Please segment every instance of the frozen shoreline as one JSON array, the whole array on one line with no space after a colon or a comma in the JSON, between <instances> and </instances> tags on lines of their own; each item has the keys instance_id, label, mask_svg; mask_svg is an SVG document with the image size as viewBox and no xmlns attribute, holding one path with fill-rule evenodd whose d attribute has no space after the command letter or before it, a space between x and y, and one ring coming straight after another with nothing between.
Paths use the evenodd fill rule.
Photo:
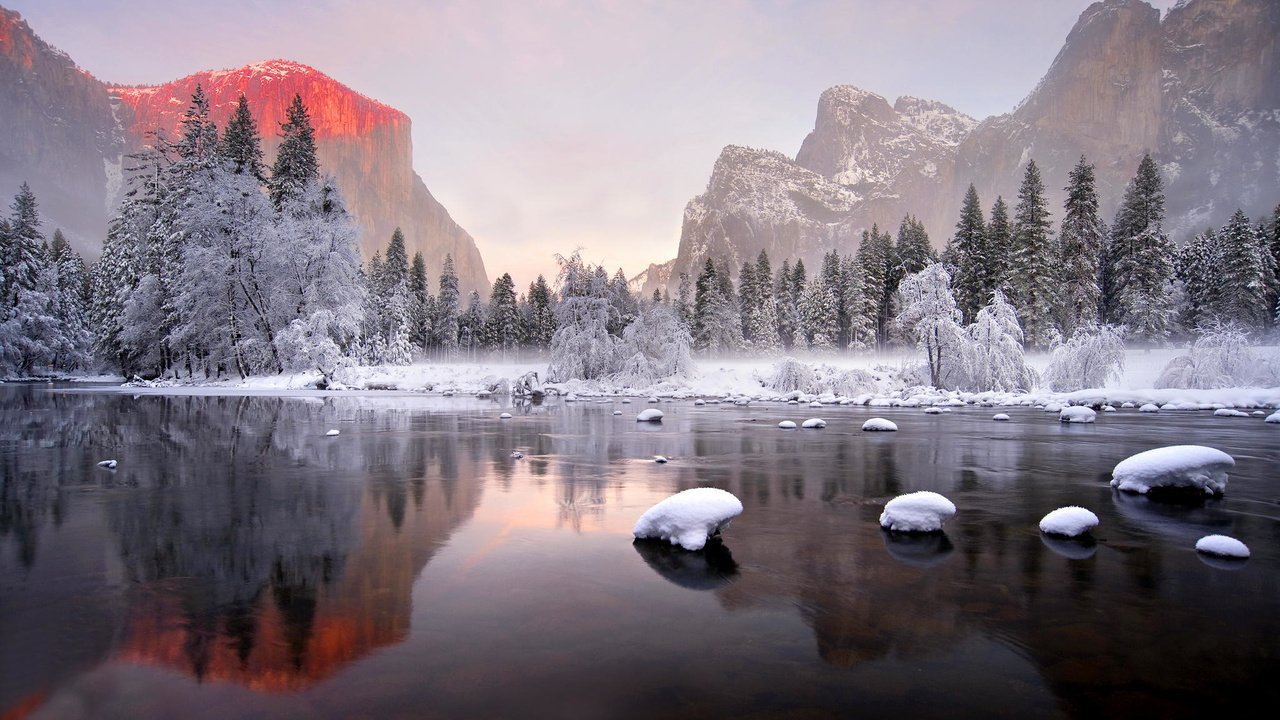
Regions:
<instances>
[{"instance_id":1,"label":"frozen shoreline","mask_svg":"<svg viewBox=\"0 0 1280 720\"><path fill-rule=\"evenodd\" d=\"M852 394L780 392L764 386L779 358L700 360L696 377L666 380L647 387L621 387L606 382L574 380L544 385L548 394L589 398L657 396L668 399L724 399L756 401L788 401L896 407L959 406L1114 405L1152 403L1166 410L1255 409L1280 407L1280 387L1246 387L1211 389L1154 389L1149 386L1170 358L1185 351L1175 348L1127 351L1125 372L1107 387L1068 392L1037 390L1028 393L994 392L974 393L905 386L899 377L913 355L826 357L807 358L802 361L832 373L856 370L868 372L868 387ZM164 381L102 385L94 389L137 394L323 396L335 395L430 396L506 396L513 380L530 371L545 375L545 360L517 362L421 363L405 366L358 366L339 369L330 388L317 390L318 372L251 377L243 381L186 382ZM1047 355L1029 356L1028 362L1039 371L1048 362ZM97 383L121 382L119 377L99 376L77 379Z\"/></svg>"}]
</instances>

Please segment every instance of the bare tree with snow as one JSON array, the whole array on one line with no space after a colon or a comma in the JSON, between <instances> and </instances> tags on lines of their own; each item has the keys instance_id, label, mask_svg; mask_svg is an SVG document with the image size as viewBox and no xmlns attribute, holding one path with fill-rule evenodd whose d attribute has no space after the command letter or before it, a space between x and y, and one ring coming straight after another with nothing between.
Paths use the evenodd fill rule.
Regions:
<instances>
[{"instance_id":1,"label":"bare tree with snow","mask_svg":"<svg viewBox=\"0 0 1280 720\"><path fill-rule=\"evenodd\" d=\"M1109 325L1087 324L1077 328L1069 339L1056 345L1053 349L1051 360L1042 377L1051 390L1062 392L1104 387L1110 379L1118 377L1124 368L1124 354L1123 329Z\"/></svg>"}]
</instances>

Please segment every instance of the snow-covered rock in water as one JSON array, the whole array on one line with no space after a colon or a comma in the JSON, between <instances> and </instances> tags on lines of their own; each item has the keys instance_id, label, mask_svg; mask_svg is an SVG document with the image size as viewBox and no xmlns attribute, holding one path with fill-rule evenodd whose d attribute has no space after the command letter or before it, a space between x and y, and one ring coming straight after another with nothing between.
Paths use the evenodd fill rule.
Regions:
<instances>
[{"instance_id":1,"label":"snow-covered rock in water","mask_svg":"<svg viewBox=\"0 0 1280 720\"><path fill-rule=\"evenodd\" d=\"M1147 403L1138 408L1139 412L1146 413L1155 413L1159 412L1160 408L1154 404L1150 403Z\"/></svg>"},{"instance_id":2,"label":"snow-covered rock in water","mask_svg":"<svg viewBox=\"0 0 1280 720\"><path fill-rule=\"evenodd\" d=\"M1059 412L1063 409L1061 405L1057 403L1050 403L1045 405L1043 409L1045 413Z\"/></svg>"},{"instance_id":3,"label":"snow-covered rock in water","mask_svg":"<svg viewBox=\"0 0 1280 720\"><path fill-rule=\"evenodd\" d=\"M647 403L655 404L659 402L659 398L655 396L651 396L647 399Z\"/></svg>"},{"instance_id":4,"label":"snow-covered rock in water","mask_svg":"<svg viewBox=\"0 0 1280 720\"><path fill-rule=\"evenodd\" d=\"M929 491L918 491L893 498L885 506L878 523L885 529L898 532L936 532L942 530L942 526L956 511L955 505L942 495Z\"/></svg>"},{"instance_id":5,"label":"snow-covered rock in water","mask_svg":"<svg viewBox=\"0 0 1280 720\"><path fill-rule=\"evenodd\" d=\"M661 422L664 416L663 412L655 408L648 408L637 415L636 422L651 422L656 423Z\"/></svg>"},{"instance_id":6,"label":"snow-covered rock in water","mask_svg":"<svg viewBox=\"0 0 1280 720\"><path fill-rule=\"evenodd\" d=\"M512 417L511 413L504 412L499 415L500 419L511 419Z\"/></svg>"},{"instance_id":7,"label":"snow-covered rock in water","mask_svg":"<svg viewBox=\"0 0 1280 720\"><path fill-rule=\"evenodd\" d=\"M707 402L703 399L699 398L700 399L695 399L693 403L696 406L705 406Z\"/></svg>"},{"instance_id":8,"label":"snow-covered rock in water","mask_svg":"<svg viewBox=\"0 0 1280 720\"><path fill-rule=\"evenodd\" d=\"M1111 486L1123 491L1145 494L1155 488L1170 488L1201 489L1207 495L1223 494L1228 480L1227 471L1234 467L1234 459L1226 453L1211 447L1195 445L1179 445L1152 449L1132 456L1118 463L1113 470Z\"/></svg>"},{"instance_id":9,"label":"snow-covered rock in water","mask_svg":"<svg viewBox=\"0 0 1280 720\"><path fill-rule=\"evenodd\" d=\"M686 490L667 498L653 506L640 517L633 528L633 536L638 539L660 539L693 551L701 550L709 538L716 535L729 526L731 520L744 510L740 500L732 494L723 490L703 487Z\"/></svg>"},{"instance_id":10,"label":"snow-covered rock in water","mask_svg":"<svg viewBox=\"0 0 1280 720\"><path fill-rule=\"evenodd\" d=\"M1221 408L1214 411L1214 417L1249 417L1249 414L1238 410L1226 408Z\"/></svg>"},{"instance_id":11,"label":"snow-covered rock in water","mask_svg":"<svg viewBox=\"0 0 1280 720\"><path fill-rule=\"evenodd\" d=\"M338 429L331 429L326 432L326 436L332 437L337 436L341 433Z\"/></svg>"},{"instance_id":12,"label":"snow-covered rock in water","mask_svg":"<svg viewBox=\"0 0 1280 720\"><path fill-rule=\"evenodd\" d=\"M510 457L513 459L522 459L524 456L522 452L518 451L513 451Z\"/></svg>"},{"instance_id":13,"label":"snow-covered rock in water","mask_svg":"<svg viewBox=\"0 0 1280 720\"><path fill-rule=\"evenodd\" d=\"M565 396L564 401L567 402L576 402L578 398L575 394L571 393Z\"/></svg>"},{"instance_id":14,"label":"snow-covered rock in water","mask_svg":"<svg viewBox=\"0 0 1280 720\"><path fill-rule=\"evenodd\" d=\"M619 416L623 414L621 410L614 410L612 415Z\"/></svg>"},{"instance_id":15,"label":"snow-covered rock in water","mask_svg":"<svg viewBox=\"0 0 1280 720\"><path fill-rule=\"evenodd\" d=\"M1110 405L1104 405L1102 408L1103 412L1115 412L1118 410L1114 406Z\"/></svg>"},{"instance_id":16,"label":"snow-covered rock in water","mask_svg":"<svg viewBox=\"0 0 1280 720\"><path fill-rule=\"evenodd\" d=\"M993 416L992 420L997 421L1009 421L1011 417L1007 414L1003 413L998 413Z\"/></svg>"},{"instance_id":17,"label":"snow-covered rock in water","mask_svg":"<svg viewBox=\"0 0 1280 720\"><path fill-rule=\"evenodd\" d=\"M802 428L809 429L820 429L825 428L827 424L826 421L820 418L811 418L806 420L802 424ZM794 427L793 423L792 427Z\"/></svg>"},{"instance_id":18,"label":"snow-covered rock in water","mask_svg":"<svg viewBox=\"0 0 1280 720\"><path fill-rule=\"evenodd\" d=\"M1061 409L1059 413L1059 421L1065 423L1091 423L1095 422L1096 416L1096 411L1088 407L1082 406L1069 406Z\"/></svg>"},{"instance_id":19,"label":"snow-covered rock in water","mask_svg":"<svg viewBox=\"0 0 1280 720\"><path fill-rule=\"evenodd\" d=\"M1267 414L1263 411L1259 410L1255 410L1250 413L1251 416L1258 417L1262 417Z\"/></svg>"},{"instance_id":20,"label":"snow-covered rock in water","mask_svg":"<svg viewBox=\"0 0 1280 720\"><path fill-rule=\"evenodd\" d=\"M934 406L932 406L925 409L923 413L930 414L942 414L944 409Z\"/></svg>"},{"instance_id":21,"label":"snow-covered rock in water","mask_svg":"<svg viewBox=\"0 0 1280 720\"><path fill-rule=\"evenodd\" d=\"M1044 533L1069 537L1075 537L1088 532L1099 524L1099 519L1092 511L1076 506L1068 506L1054 510L1043 517L1039 524L1039 529Z\"/></svg>"},{"instance_id":22,"label":"snow-covered rock in water","mask_svg":"<svg viewBox=\"0 0 1280 720\"><path fill-rule=\"evenodd\" d=\"M669 462L668 458L664 456L660 455L655 455L653 459L655 463L661 464L665 464Z\"/></svg>"},{"instance_id":23,"label":"snow-covered rock in water","mask_svg":"<svg viewBox=\"0 0 1280 720\"><path fill-rule=\"evenodd\" d=\"M1278 411L1266 417L1264 421L1265 423L1274 424L1280 424L1280 411Z\"/></svg>"},{"instance_id":24,"label":"snow-covered rock in water","mask_svg":"<svg viewBox=\"0 0 1280 720\"><path fill-rule=\"evenodd\" d=\"M1130 409L1135 407L1135 403L1127 401L1122 403L1121 408Z\"/></svg>"},{"instance_id":25,"label":"snow-covered rock in water","mask_svg":"<svg viewBox=\"0 0 1280 720\"><path fill-rule=\"evenodd\" d=\"M620 402L623 404L631 404L632 402L631 398L622 398Z\"/></svg>"},{"instance_id":26,"label":"snow-covered rock in water","mask_svg":"<svg viewBox=\"0 0 1280 720\"><path fill-rule=\"evenodd\" d=\"M798 400L792 399L793 400L788 400L787 403L789 405L796 405L800 404Z\"/></svg>"},{"instance_id":27,"label":"snow-covered rock in water","mask_svg":"<svg viewBox=\"0 0 1280 720\"><path fill-rule=\"evenodd\" d=\"M881 418L869 418L862 426L862 431L877 431L892 432L898 430L897 425L889 420Z\"/></svg>"},{"instance_id":28,"label":"snow-covered rock in water","mask_svg":"<svg viewBox=\"0 0 1280 720\"><path fill-rule=\"evenodd\" d=\"M738 398L732 403L736 406L747 406L751 403L749 398Z\"/></svg>"},{"instance_id":29,"label":"snow-covered rock in water","mask_svg":"<svg viewBox=\"0 0 1280 720\"><path fill-rule=\"evenodd\" d=\"M779 422L778 427L782 429L796 429L797 425L794 421L786 420Z\"/></svg>"},{"instance_id":30,"label":"snow-covered rock in water","mask_svg":"<svg viewBox=\"0 0 1280 720\"><path fill-rule=\"evenodd\" d=\"M811 408L820 408L824 406L819 400L815 400L811 402L807 405Z\"/></svg>"},{"instance_id":31,"label":"snow-covered rock in water","mask_svg":"<svg viewBox=\"0 0 1280 720\"><path fill-rule=\"evenodd\" d=\"M1220 557L1239 559L1246 559L1250 557L1250 549L1242 542L1229 536L1215 534L1202 537L1196 542L1195 547L1199 552Z\"/></svg>"},{"instance_id":32,"label":"snow-covered rock in water","mask_svg":"<svg viewBox=\"0 0 1280 720\"><path fill-rule=\"evenodd\" d=\"M113 459L97 462L97 466L109 469L116 469L118 464L117 460Z\"/></svg>"}]
</instances>

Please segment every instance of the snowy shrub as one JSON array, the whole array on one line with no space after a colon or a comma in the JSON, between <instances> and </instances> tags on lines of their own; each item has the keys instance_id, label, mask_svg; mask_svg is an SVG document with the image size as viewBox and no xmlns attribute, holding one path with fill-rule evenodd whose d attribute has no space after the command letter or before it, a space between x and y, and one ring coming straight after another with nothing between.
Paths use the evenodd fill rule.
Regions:
<instances>
[{"instance_id":1,"label":"snowy shrub","mask_svg":"<svg viewBox=\"0 0 1280 720\"><path fill-rule=\"evenodd\" d=\"M868 371L860 369L841 370L833 368L822 367L818 378L815 382L815 391L822 393L828 392L836 395L849 396L872 392L877 388L874 376Z\"/></svg>"},{"instance_id":2,"label":"snowy shrub","mask_svg":"<svg viewBox=\"0 0 1280 720\"><path fill-rule=\"evenodd\" d=\"M993 294L992 302L978 312L974 322L969 328L971 343L967 354L960 354L966 361L956 371L964 370L967 377L957 379L950 385L974 391L1029 391L1036 382L1035 372L1026 365L1023 348L1023 334L1015 310L998 289Z\"/></svg>"},{"instance_id":3,"label":"snowy shrub","mask_svg":"<svg viewBox=\"0 0 1280 720\"><path fill-rule=\"evenodd\" d=\"M330 335L329 327L334 317L332 313L321 310L304 319L296 319L278 333L276 339L282 365L287 370L297 371L316 369L326 377L330 378L336 369L347 363L348 359Z\"/></svg>"},{"instance_id":4,"label":"snowy shrub","mask_svg":"<svg viewBox=\"0 0 1280 720\"><path fill-rule=\"evenodd\" d=\"M1257 381L1261 364L1258 357L1250 347L1248 334L1236 325L1215 325L1198 338L1187 355L1175 357L1168 363L1155 382L1155 388L1180 388L1209 389L1250 385Z\"/></svg>"},{"instance_id":5,"label":"snowy shrub","mask_svg":"<svg viewBox=\"0 0 1280 720\"><path fill-rule=\"evenodd\" d=\"M770 378L767 382L768 387L779 392L808 391L815 381L815 373L808 365L790 357L786 357L775 364Z\"/></svg>"},{"instance_id":6,"label":"snowy shrub","mask_svg":"<svg viewBox=\"0 0 1280 720\"><path fill-rule=\"evenodd\" d=\"M1109 379L1119 376L1124 366L1124 347L1122 329L1107 325L1092 325L1078 328L1069 340L1054 347L1050 363L1044 372L1044 379L1050 389L1059 392L1067 392L1090 388L1103 388Z\"/></svg>"},{"instance_id":7,"label":"snowy shrub","mask_svg":"<svg viewBox=\"0 0 1280 720\"><path fill-rule=\"evenodd\" d=\"M621 367L612 379L621 386L646 387L664 379L675 377L688 378L696 372L690 353L691 339L689 332L678 319L669 305L656 303L647 308L624 329L618 355L621 359Z\"/></svg>"}]
</instances>

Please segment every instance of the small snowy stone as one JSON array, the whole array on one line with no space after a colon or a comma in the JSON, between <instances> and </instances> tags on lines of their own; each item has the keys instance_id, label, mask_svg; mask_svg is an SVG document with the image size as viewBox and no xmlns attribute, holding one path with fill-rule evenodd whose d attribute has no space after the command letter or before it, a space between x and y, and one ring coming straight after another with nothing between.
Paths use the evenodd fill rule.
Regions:
<instances>
[{"instance_id":1,"label":"small snowy stone","mask_svg":"<svg viewBox=\"0 0 1280 720\"><path fill-rule=\"evenodd\" d=\"M819 401L815 400L811 402L807 405L811 408L820 408L824 405Z\"/></svg>"},{"instance_id":2,"label":"small snowy stone","mask_svg":"<svg viewBox=\"0 0 1280 720\"><path fill-rule=\"evenodd\" d=\"M1280 424L1280 411L1278 411L1266 417L1264 421L1265 423L1274 424Z\"/></svg>"},{"instance_id":3,"label":"small snowy stone","mask_svg":"<svg viewBox=\"0 0 1280 720\"><path fill-rule=\"evenodd\" d=\"M1048 413L1055 412L1059 412L1063 409L1061 405L1057 403L1050 403L1044 406L1043 410Z\"/></svg>"},{"instance_id":4,"label":"small snowy stone","mask_svg":"<svg viewBox=\"0 0 1280 720\"><path fill-rule=\"evenodd\" d=\"M1259 410L1255 410L1250 413L1251 416L1258 417L1262 417L1267 414L1263 411Z\"/></svg>"},{"instance_id":5,"label":"small snowy stone","mask_svg":"<svg viewBox=\"0 0 1280 720\"><path fill-rule=\"evenodd\" d=\"M1117 464L1113 470L1111 486L1120 490L1145 494L1153 488L1198 488L1211 495L1224 493L1228 478L1227 472L1235 465L1234 459L1226 453L1210 447L1195 445L1181 445L1157 448L1133 455Z\"/></svg>"},{"instance_id":6,"label":"small snowy stone","mask_svg":"<svg viewBox=\"0 0 1280 720\"><path fill-rule=\"evenodd\" d=\"M993 416L992 420L997 421L1010 421L1010 416L1004 413L998 413Z\"/></svg>"},{"instance_id":7,"label":"small snowy stone","mask_svg":"<svg viewBox=\"0 0 1280 720\"><path fill-rule=\"evenodd\" d=\"M862 426L862 431L879 431L892 432L898 430L897 425L889 420L881 418L869 418Z\"/></svg>"},{"instance_id":8,"label":"small snowy stone","mask_svg":"<svg viewBox=\"0 0 1280 720\"><path fill-rule=\"evenodd\" d=\"M330 437L337 436L341 433L338 429L331 429L326 432L326 436Z\"/></svg>"},{"instance_id":9,"label":"small snowy stone","mask_svg":"<svg viewBox=\"0 0 1280 720\"><path fill-rule=\"evenodd\" d=\"M629 404L633 401L629 398L623 398L620 402L623 404Z\"/></svg>"},{"instance_id":10,"label":"small snowy stone","mask_svg":"<svg viewBox=\"0 0 1280 720\"><path fill-rule=\"evenodd\" d=\"M796 405L800 404L798 400L792 399L793 400L788 400L787 403L789 405Z\"/></svg>"},{"instance_id":11,"label":"small snowy stone","mask_svg":"<svg viewBox=\"0 0 1280 720\"><path fill-rule=\"evenodd\" d=\"M778 427L782 429L796 429L797 425L794 421L787 420L779 422Z\"/></svg>"},{"instance_id":12,"label":"small snowy stone","mask_svg":"<svg viewBox=\"0 0 1280 720\"><path fill-rule=\"evenodd\" d=\"M1121 408L1130 409L1135 407L1135 403L1127 401L1122 403Z\"/></svg>"},{"instance_id":13,"label":"small snowy stone","mask_svg":"<svg viewBox=\"0 0 1280 720\"><path fill-rule=\"evenodd\" d=\"M929 491L919 491L895 497L886 504L879 520L880 525L886 529L899 532L936 532L941 530L943 523L955 514L956 508L952 502L940 494Z\"/></svg>"},{"instance_id":14,"label":"small snowy stone","mask_svg":"<svg viewBox=\"0 0 1280 720\"><path fill-rule=\"evenodd\" d=\"M1229 536L1215 534L1200 538L1195 545L1196 550L1202 553L1222 557L1240 559L1250 558L1250 549L1242 542Z\"/></svg>"},{"instance_id":15,"label":"small snowy stone","mask_svg":"<svg viewBox=\"0 0 1280 720\"><path fill-rule=\"evenodd\" d=\"M1104 405L1102 409L1105 412L1115 412L1118 410L1114 406L1110 405Z\"/></svg>"},{"instance_id":16,"label":"small snowy stone","mask_svg":"<svg viewBox=\"0 0 1280 720\"><path fill-rule=\"evenodd\" d=\"M1099 519L1092 511L1076 506L1067 506L1055 510L1047 514L1040 522L1039 527L1042 532L1050 534L1071 537L1076 537L1089 531L1099 524Z\"/></svg>"},{"instance_id":17,"label":"small snowy stone","mask_svg":"<svg viewBox=\"0 0 1280 720\"><path fill-rule=\"evenodd\" d=\"M623 414L621 410L614 410L612 415L619 416Z\"/></svg>"},{"instance_id":18,"label":"small snowy stone","mask_svg":"<svg viewBox=\"0 0 1280 720\"><path fill-rule=\"evenodd\" d=\"M664 464L668 463L668 458L664 456L660 455L656 455L654 458L654 462L660 464Z\"/></svg>"},{"instance_id":19,"label":"small snowy stone","mask_svg":"<svg viewBox=\"0 0 1280 720\"><path fill-rule=\"evenodd\" d=\"M925 414L942 414L944 409L934 406L930 406L932 407L927 407L924 411Z\"/></svg>"},{"instance_id":20,"label":"small snowy stone","mask_svg":"<svg viewBox=\"0 0 1280 720\"><path fill-rule=\"evenodd\" d=\"M652 396L647 399L647 403L651 403L655 404L659 402L659 398L655 396Z\"/></svg>"},{"instance_id":21,"label":"small snowy stone","mask_svg":"<svg viewBox=\"0 0 1280 720\"><path fill-rule=\"evenodd\" d=\"M742 503L737 497L723 490L706 487L689 489L671 496L653 506L640 517L633 528L633 536L638 539L660 539L693 551L701 550L710 538L729 526L731 520L743 511Z\"/></svg>"},{"instance_id":22,"label":"small snowy stone","mask_svg":"<svg viewBox=\"0 0 1280 720\"><path fill-rule=\"evenodd\" d=\"M512 417L511 413L504 412L499 415L500 419L511 419Z\"/></svg>"},{"instance_id":23,"label":"small snowy stone","mask_svg":"<svg viewBox=\"0 0 1280 720\"><path fill-rule=\"evenodd\" d=\"M707 402L703 399L699 398L700 399L695 399L693 403L696 406L705 406Z\"/></svg>"},{"instance_id":24,"label":"small snowy stone","mask_svg":"<svg viewBox=\"0 0 1280 720\"><path fill-rule=\"evenodd\" d=\"M1059 416L1060 422L1067 423L1094 423L1096 418L1096 413L1093 409L1083 406L1069 406L1061 409Z\"/></svg>"},{"instance_id":25,"label":"small snowy stone","mask_svg":"<svg viewBox=\"0 0 1280 720\"><path fill-rule=\"evenodd\" d=\"M648 422L657 423L661 422L664 416L663 412L655 408L648 408L637 415L636 422Z\"/></svg>"},{"instance_id":26,"label":"small snowy stone","mask_svg":"<svg viewBox=\"0 0 1280 720\"><path fill-rule=\"evenodd\" d=\"M827 424L826 421L820 418L811 418L806 420L802 424L802 428L807 429L820 429L825 428ZM792 427L794 427L793 423Z\"/></svg>"},{"instance_id":27,"label":"small snowy stone","mask_svg":"<svg viewBox=\"0 0 1280 720\"><path fill-rule=\"evenodd\" d=\"M524 456L522 452L518 451L513 451L510 457L513 459L522 459Z\"/></svg>"},{"instance_id":28,"label":"small snowy stone","mask_svg":"<svg viewBox=\"0 0 1280 720\"><path fill-rule=\"evenodd\" d=\"M1155 413L1159 412L1160 408L1154 404L1148 403L1138 408L1139 412L1148 413Z\"/></svg>"},{"instance_id":29,"label":"small snowy stone","mask_svg":"<svg viewBox=\"0 0 1280 720\"><path fill-rule=\"evenodd\" d=\"M115 469L118 464L117 460L113 459L97 462L97 466L102 467L108 469Z\"/></svg>"},{"instance_id":30,"label":"small snowy stone","mask_svg":"<svg viewBox=\"0 0 1280 720\"><path fill-rule=\"evenodd\" d=\"M1214 411L1214 417L1250 417L1247 413L1238 410L1226 408L1222 408Z\"/></svg>"}]
</instances>

